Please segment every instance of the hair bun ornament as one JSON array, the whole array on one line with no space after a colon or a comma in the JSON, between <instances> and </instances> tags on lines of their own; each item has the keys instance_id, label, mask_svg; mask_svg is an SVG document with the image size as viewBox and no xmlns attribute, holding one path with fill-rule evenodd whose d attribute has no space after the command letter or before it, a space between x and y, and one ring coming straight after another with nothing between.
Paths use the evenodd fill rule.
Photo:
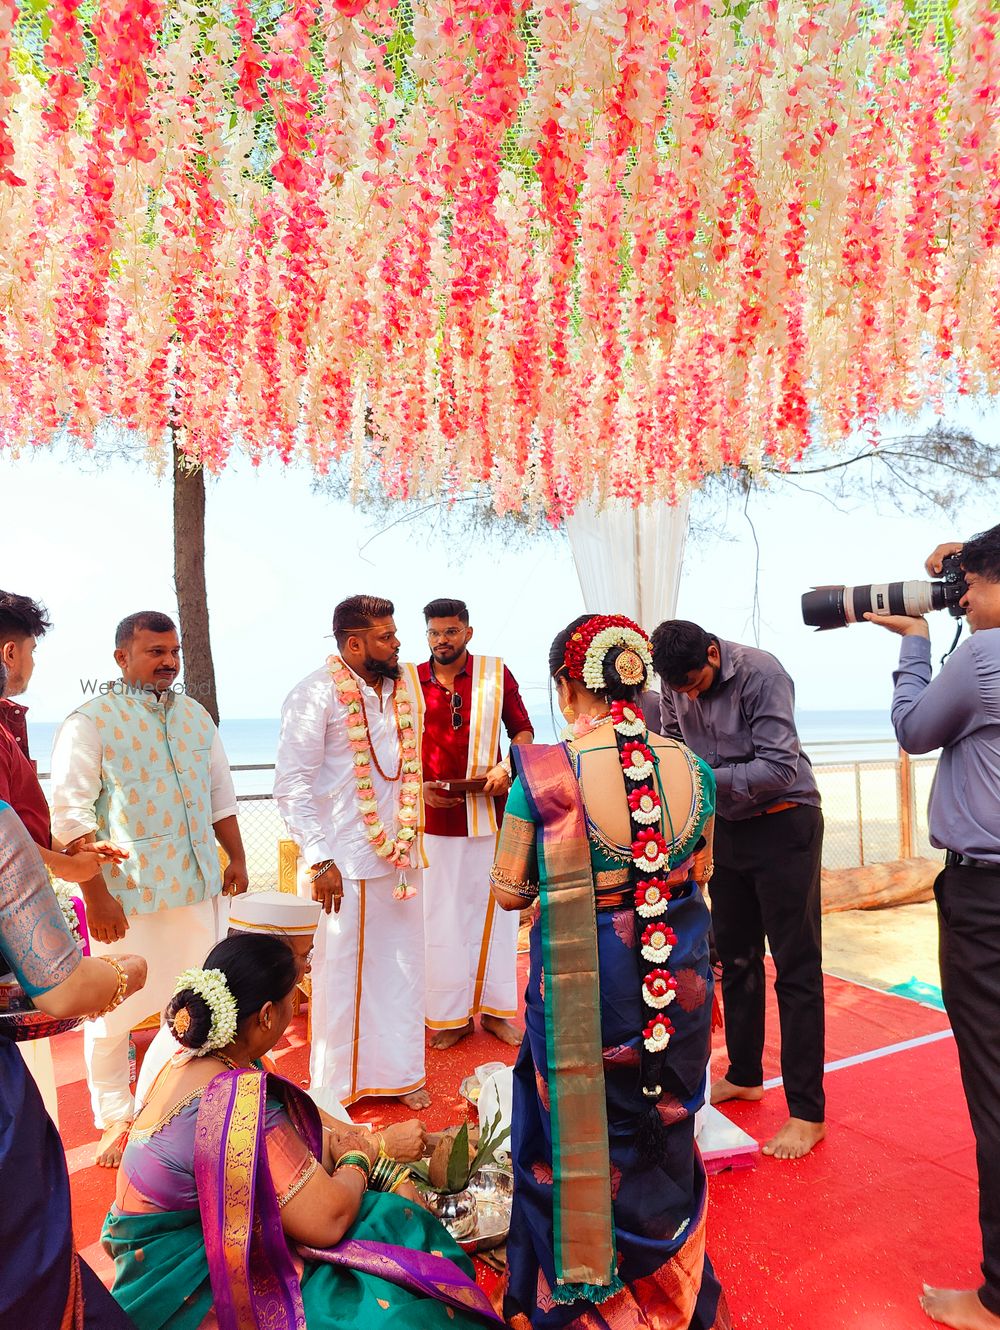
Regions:
<instances>
[{"instance_id":1,"label":"hair bun ornament","mask_svg":"<svg viewBox=\"0 0 1000 1330\"><path fill-rule=\"evenodd\" d=\"M614 664L616 672L623 683L629 686L636 686L646 678L646 669L636 652L630 649L625 649L620 652Z\"/></svg>"},{"instance_id":2,"label":"hair bun ornament","mask_svg":"<svg viewBox=\"0 0 1000 1330\"><path fill-rule=\"evenodd\" d=\"M238 1007L223 971L218 969L191 968L179 974L174 989L174 997L188 989L197 994L205 1001L211 1016L211 1025L205 1040L196 1052L201 1056L230 1044L236 1035L238 1027ZM190 1026L192 1017L187 1009L182 1007L173 1016L173 1028L178 1035L183 1035ZM182 1030L180 1022L186 1019L186 1024Z\"/></svg>"},{"instance_id":3,"label":"hair bun ornament","mask_svg":"<svg viewBox=\"0 0 1000 1330\"><path fill-rule=\"evenodd\" d=\"M568 676L581 682L592 692L600 694L605 692L607 685L604 675L604 662L611 649L622 648L621 654L616 662L616 673L627 686L652 685L652 658L650 640L635 622L623 615L594 615L576 629L567 643L564 655L564 666Z\"/></svg>"},{"instance_id":4,"label":"hair bun ornament","mask_svg":"<svg viewBox=\"0 0 1000 1330\"><path fill-rule=\"evenodd\" d=\"M190 1028L191 1024L191 1017L187 1007L182 1007L177 1010L172 1019L172 1025L173 1031L177 1038L181 1040Z\"/></svg>"}]
</instances>

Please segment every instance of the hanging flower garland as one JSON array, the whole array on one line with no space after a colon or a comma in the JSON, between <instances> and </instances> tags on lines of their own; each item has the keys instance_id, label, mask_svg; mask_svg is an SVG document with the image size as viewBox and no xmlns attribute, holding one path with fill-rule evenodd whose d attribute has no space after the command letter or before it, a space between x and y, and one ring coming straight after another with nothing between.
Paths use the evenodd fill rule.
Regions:
<instances>
[{"instance_id":1,"label":"hanging flower garland","mask_svg":"<svg viewBox=\"0 0 1000 1330\"><path fill-rule=\"evenodd\" d=\"M411 856L416 840L421 786L421 766L410 700L402 677L394 681L391 697L400 750L399 766L394 775L383 771L375 753L357 677L338 655L330 655L327 665L340 703L346 712L348 742L352 751L358 811L368 839L377 855L404 873L413 866ZM395 826L391 837L380 816L374 785L374 771L390 784L400 783ZM398 899L410 899L415 893L403 878L393 894Z\"/></svg>"},{"instance_id":2,"label":"hanging flower garland","mask_svg":"<svg viewBox=\"0 0 1000 1330\"><path fill-rule=\"evenodd\" d=\"M1000 20L992 0L871 11L850 0L740 6L617 0L496 0L485 10L450 0L281 0L192 11L157 0L59 0L33 5L0 0L0 253L8 256L0 321L0 439L5 447L47 441L63 428L86 443L112 412L164 460L174 436L190 459L218 472L238 444L254 459L305 460L321 473L342 462L356 494L371 480L392 498L487 491L497 508L562 518L584 498L674 501L720 467L792 464L811 443L836 444L889 411L911 416L945 392L1000 393Z\"/></svg>"}]
</instances>

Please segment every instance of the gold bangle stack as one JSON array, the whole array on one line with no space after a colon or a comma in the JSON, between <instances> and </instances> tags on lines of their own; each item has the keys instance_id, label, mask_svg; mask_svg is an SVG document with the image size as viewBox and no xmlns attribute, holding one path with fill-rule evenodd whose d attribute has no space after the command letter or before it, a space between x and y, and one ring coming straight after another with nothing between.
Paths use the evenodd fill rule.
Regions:
<instances>
[{"instance_id":1,"label":"gold bangle stack","mask_svg":"<svg viewBox=\"0 0 1000 1330\"><path fill-rule=\"evenodd\" d=\"M109 955L97 958L107 963L116 973L118 981L116 992L105 1007L92 1015L91 1019L98 1019L109 1013L116 1008L124 1001L128 985L128 975L123 965L117 960Z\"/></svg>"}]
</instances>

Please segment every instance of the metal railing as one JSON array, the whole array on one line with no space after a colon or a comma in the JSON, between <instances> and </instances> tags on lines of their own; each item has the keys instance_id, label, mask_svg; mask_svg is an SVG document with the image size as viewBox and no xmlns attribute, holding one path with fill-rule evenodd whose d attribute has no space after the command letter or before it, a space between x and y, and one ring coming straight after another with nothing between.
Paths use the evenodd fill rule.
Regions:
<instances>
[{"instance_id":1,"label":"metal railing","mask_svg":"<svg viewBox=\"0 0 1000 1330\"><path fill-rule=\"evenodd\" d=\"M827 742L810 746L825 819L823 866L828 869L841 869L919 856L935 856L928 838L926 814L927 801L937 761L936 757L913 759L904 754L869 759L837 760L837 750L856 752L870 745L887 749L885 740ZM249 764L232 766L237 791L238 817L247 857L251 890L276 887L279 875L279 845L288 836L272 795L273 764Z\"/></svg>"},{"instance_id":2,"label":"metal railing","mask_svg":"<svg viewBox=\"0 0 1000 1330\"><path fill-rule=\"evenodd\" d=\"M927 802L938 758L932 757L914 759L901 752L894 758L841 761L821 755L814 760L814 768L822 800L825 824L823 866L830 870L916 857L932 857L939 853L929 843L926 813ZM856 749L860 744L843 745Z\"/></svg>"}]
</instances>

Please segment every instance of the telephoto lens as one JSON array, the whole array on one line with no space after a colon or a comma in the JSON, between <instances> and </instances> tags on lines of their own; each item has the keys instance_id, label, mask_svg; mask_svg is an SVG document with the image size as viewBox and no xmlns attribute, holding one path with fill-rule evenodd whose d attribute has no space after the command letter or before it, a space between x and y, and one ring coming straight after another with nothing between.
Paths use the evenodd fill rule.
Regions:
<instances>
[{"instance_id":1,"label":"telephoto lens","mask_svg":"<svg viewBox=\"0 0 1000 1330\"><path fill-rule=\"evenodd\" d=\"M940 582L914 580L910 581L853 586L827 586L814 588L801 596L803 623L820 631L836 628L863 621L863 614L920 616L933 609L944 608L951 600L948 587Z\"/></svg>"}]
</instances>

